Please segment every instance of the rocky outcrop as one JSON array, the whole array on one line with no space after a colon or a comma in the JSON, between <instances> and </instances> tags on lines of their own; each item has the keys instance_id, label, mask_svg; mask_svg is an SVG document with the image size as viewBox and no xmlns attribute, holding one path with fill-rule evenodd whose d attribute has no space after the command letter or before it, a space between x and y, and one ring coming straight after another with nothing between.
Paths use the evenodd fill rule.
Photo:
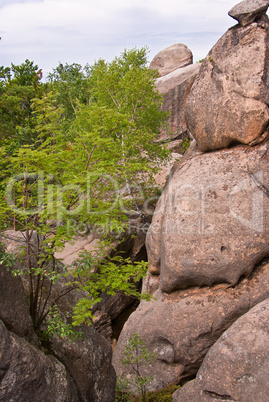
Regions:
<instances>
[{"instance_id":1,"label":"rocky outcrop","mask_svg":"<svg viewBox=\"0 0 269 402\"><path fill-rule=\"evenodd\" d=\"M75 402L80 400L75 387L63 364L52 356L46 355L40 350L30 344L22 338L7 330L4 324L0 320L0 401L12 401L16 402L27 401L39 402L45 400L49 402Z\"/></svg>"},{"instance_id":2,"label":"rocky outcrop","mask_svg":"<svg viewBox=\"0 0 269 402\"><path fill-rule=\"evenodd\" d=\"M206 286L224 282L234 286L242 275L249 275L255 266L261 259L269 254L269 236L268 232L269 222L269 200L258 186L260 181L264 186L269 187L269 156L268 143L249 148L243 146L208 154L195 154L177 167L158 202L147 237L147 247L150 264L149 269L153 275L160 274L160 289L165 292L169 292L194 286Z\"/></svg>"},{"instance_id":3,"label":"rocky outcrop","mask_svg":"<svg viewBox=\"0 0 269 402\"><path fill-rule=\"evenodd\" d=\"M180 384L194 377L208 351L220 337L233 323L257 304L268 299L269 261L269 147L267 135L267 127L269 122L268 71L268 43L269 23L266 15L258 16L258 20L244 27L237 25L228 31L213 48L203 63L187 99L185 116L188 129L196 139L198 146L193 141L191 149L181 161L174 166L156 208L146 241L149 260L149 271L142 288L155 296L150 302L143 301L124 326L114 353L114 364L117 372L128 378L134 375L131 368L121 365L125 347L133 332L138 333L144 340L149 350L156 353L157 357L153 364L144 368L143 375L153 376L151 387L154 391L171 383ZM208 362L203 382L199 385L198 380L187 388L181 400L192 401L215 399L240 400L240 390L228 378L227 387L220 382L221 372L220 356L223 348L212 363L213 368L210 372ZM252 391L251 375L257 366L257 377L253 374L254 390L261 386L261 400L268 389L262 369L268 370L266 365L255 366L250 360L250 374L246 369L246 379L242 370L237 377L238 364L231 370L232 378L242 378L246 394ZM264 350L261 343L255 350L256 362ZM247 338L245 350L251 350L251 338ZM228 372L230 368L228 360L224 369ZM235 327L240 340L240 326ZM210 395L200 394L204 390L209 390ZM188 399L188 392L197 399ZM261 321L263 326L265 319L261 312Z\"/></svg>"},{"instance_id":4,"label":"rocky outcrop","mask_svg":"<svg viewBox=\"0 0 269 402\"><path fill-rule=\"evenodd\" d=\"M217 400L246 401L264 401L268 400L269 390L268 373L269 375L269 298L253 308L247 313L236 321L220 338L209 351L205 358L201 367L198 372L195 380L190 382L184 386L173 395L173 402L196 402Z\"/></svg>"},{"instance_id":5,"label":"rocky outcrop","mask_svg":"<svg viewBox=\"0 0 269 402\"><path fill-rule=\"evenodd\" d=\"M77 327L77 331L81 332L83 336L70 343L68 339L53 336L50 342L50 349L54 356L63 364L70 375L76 387L80 400L85 402L89 401L110 402L114 401L115 384L116 380L115 371L112 365L112 351L110 343L98 332L94 326L81 325L83 326ZM64 317L71 316L73 312L73 308L82 297L87 297L87 293L80 291L74 290L57 300L57 307ZM64 293L67 284L63 281L56 281L54 290L51 295L51 299L55 299L58 295Z\"/></svg>"},{"instance_id":6,"label":"rocky outcrop","mask_svg":"<svg viewBox=\"0 0 269 402\"><path fill-rule=\"evenodd\" d=\"M150 64L150 69L157 69L161 77L172 72L173 71L181 67L185 67L193 62L193 56L191 50L185 45L181 43L176 43L164 49L157 54L153 59Z\"/></svg>"},{"instance_id":7,"label":"rocky outcrop","mask_svg":"<svg viewBox=\"0 0 269 402\"><path fill-rule=\"evenodd\" d=\"M199 62L176 70L166 75L161 77L156 80L156 87L159 92L164 95L163 100L162 110L170 112L167 121L168 127L162 130L159 135L159 140L162 141L172 140L176 138L181 138L185 133L187 137L187 129L184 112L187 98L189 94L194 81L199 71L201 65Z\"/></svg>"},{"instance_id":8,"label":"rocky outcrop","mask_svg":"<svg viewBox=\"0 0 269 402\"><path fill-rule=\"evenodd\" d=\"M265 14L267 10L269 5L269 1L267 0L245 0L235 6L230 10L228 14L233 18L237 20L241 26L245 26L252 23L253 22L264 14Z\"/></svg>"},{"instance_id":9,"label":"rocky outcrop","mask_svg":"<svg viewBox=\"0 0 269 402\"><path fill-rule=\"evenodd\" d=\"M165 387L171 383L179 383L195 375L209 349L225 330L238 318L258 303L268 298L269 294L269 264L265 262L260 264L249 278L243 279L237 287L233 288L223 284L208 288L196 288L166 294L158 290L152 295L156 298L149 302L142 302L126 323L120 337L113 355L113 363L117 372L127 377L134 375L132 369L120 363L126 343L133 333L138 333L144 340L149 350L157 354L157 358L153 364L144 368L143 375L154 377L150 387L154 390Z\"/></svg>"},{"instance_id":10,"label":"rocky outcrop","mask_svg":"<svg viewBox=\"0 0 269 402\"><path fill-rule=\"evenodd\" d=\"M269 102L268 51L268 44L269 24L268 17L264 15L261 19L245 27L237 25L226 32L212 49L202 64L201 69L193 85L186 103L185 116L188 129L196 140L201 151L207 151L225 148L234 143L252 144L263 136L267 136L267 129L269 121L269 111L268 106Z\"/></svg>"}]
</instances>

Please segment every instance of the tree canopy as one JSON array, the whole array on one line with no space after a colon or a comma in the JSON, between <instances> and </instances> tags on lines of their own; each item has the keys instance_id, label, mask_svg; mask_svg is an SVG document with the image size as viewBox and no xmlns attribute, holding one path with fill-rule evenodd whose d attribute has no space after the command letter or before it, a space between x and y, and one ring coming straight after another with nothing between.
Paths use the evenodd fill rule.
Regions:
<instances>
[{"instance_id":1,"label":"tree canopy","mask_svg":"<svg viewBox=\"0 0 269 402\"><path fill-rule=\"evenodd\" d=\"M125 51L111 62L100 60L93 65L82 68L79 64L66 65L60 64L49 76L49 82L42 84L40 68L28 60L18 66L0 67L0 143L1 163L1 230L11 226L26 233L26 239L29 244L34 233L42 237L42 243L38 249L39 254L34 267L29 256L27 268L30 279L31 289L38 289L37 282L44 274L42 270L45 260L53 259L54 251L77 234L77 224L85 223L93 228L100 228L104 236L116 232L120 235L126 228L129 213L135 210L142 214L143 202L154 192L154 175L169 156L168 150L155 142L158 132L166 119L166 115L160 108L162 98L155 89L154 82L157 73L147 68L147 48ZM32 301L39 298L38 294L32 296Z\"/></svg>"}]
</instances>

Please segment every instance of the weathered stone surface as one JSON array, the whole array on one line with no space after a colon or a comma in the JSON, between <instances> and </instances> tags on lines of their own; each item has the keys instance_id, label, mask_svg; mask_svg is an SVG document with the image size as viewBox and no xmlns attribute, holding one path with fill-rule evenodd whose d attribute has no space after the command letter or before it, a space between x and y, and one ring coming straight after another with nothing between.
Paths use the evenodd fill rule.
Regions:
<instances>
[{"instance_id":1,"label":"weathered stone surface","mask_svg":"<svg viewBox=\"0 0 269 402\"><path fill-rule=\"evenodd\" d=\"M253 22L258 18L265 14L267 10L269 5L269 1L267 0L244 0L235 6L230 10L228 14L230 16L238 21L240 25L245 26Z\"/></svg>"},{"instance_id":2,"label":"weathered stone surface","mask_svg":"<svg viewBox=\"0 0 269 402\"><path fill-rule=\"evenodd\" d=\"M133 376L133 371L120 364L120 360L123 356L123 351L127 341L134 332L138 333L145 341L149 350L157 353L157 358L152 366L147 366L143 372L146 375L155 377L150 388L155 390L166 386L170 383L180 383L182 379L195 375L209 349L226 329L238 318L244 314L253 306L268 298L269 294L269 263L261 264L250 277L243 280L234 288L223 285L218 285L212 288L198 288L175 292L169 295L158 291L154 293L155 300L141 303L138 308L130 317L124 327L114 352L113 361L117 373Z\"/></svg>"},{"instance_id":3,"label":"weathered stone surface","mask_svg":"<svg viewBox=\"0 0 269 402\"><path fill-rule=\"evenodd\" d=\"M112 327L111 318L107 312L101 310L97 310L94 314L93 324L98 333L102 334L106 339L110 341L112 340L113 332Z\"/></svg>"},{"instance_id":4,"label":"weathered stone surface","mask_svg":"<svg viewBox=\"0 0 269 402\"><path fill-rule=\"evenodd\" d=\"M178 165L159 200L148 233L146 241L151 274L160 274L160 287L162 291L169 292L194 286L202 286L220 283L236 284L242 275L249 275L256 264L269 253L269 199L259 187L259 181L269 188L269 160L268 144L264 143L253 147L239 146L231 149L205 154L195 154Z\"/></svg>"},{"instance_id":5,"label":"weathered stone surface","mask_svg":"<svg viewBox=\"0 0 269 402\"><path fill-rule=\"evenodd\" d=\"M167 94L171 89L175 89L175 88L191 78L195 78L199 71L201 66L201 63L196 63L183 67L179 68L168 74L164 76L157 78L155 82L156 87L159 92L163 94Z\"/></svg>"},{"instance_id":6,"label":"weathered stone surface","mask_svg":"<svg viewBox=\"0 0 269 402\"><path fill-rule=\"evenodd\" d=\"M114 402L115 384L116 380L114 368L111 363L112 355L112 350L110 344L101 335L97 333L94 327L83 326L78 329L83 332L83 339L79 338L70 344L70 342L55 336L52 338L51 347L56 357L64 364L74 381L78 390L79 396L81 401Z\"/></svg>"},{"instance_id":7,"label":"weathered stone surface","mask_svg":"<svg viewBox=\"0 0 269 402\"><path fill-rule=\"evenodd\" d=\"M193 62L193 56L191 50L185 45L181 43L176 43L164 49L157 54L153 59L150 64L150 68L158 70L161 77L172 72L173 71L181 67L185 67Z\"/></svg>"},{"instance_id":8,"label":"weathered stone surface","mask_svg":"<svg viewBox=\"0 0 269 402\"><path fill-rule=\"evenodd\" d=\"M154 179L155 179L157 185L161 188L163 188L166 182L172 168L175 163L179 161L182 157L178 152L173 152L173 150L174 146L179 147L181 143L182 145L182 140L177 141L172 140L168 145L169 149L172 149L171 158L171 160L166 164L162 167L158 173L154 175ZM154 210L150 205L151 204L148 204L145 212L149 215L151 216L153 214Z\"/></svg>"},{"instance_id":9,"label":"weathered stone surface","mask_svg":"<svg viewBox=\"0 0 269 402\"><path fill-rule=\"evenodd\" d=\"M7 328L19 336L27 338L27 339L38 346L39 342L34 332L33 325L29 312L29 308L21 281L20 277L14 277L4 266L0 266L0 320L2 320Z\"/></svg>"},{"instance_id":10,"label":"weathered stone surface","mask_svg":"<svg viewBox=\"0 0 269 402\"><path fill-rule=\"evenodd\" d=\"M185 115L187 127L196 140L201 151L205 151L225 148L231 144L237 142L245 144L250 144L257 140L266 132L269 121L269 113L268 106L269 102L268 53L268 38L269 26L268 17L264 16L261 20L246 27L242 27L238 25L227 31L211 50L202 64L200 71L193 85L186 103Z\"/></svg>"},{"instance_id":11,"label":"weathered stone surface","mask_svg":"<svg viewBox=\"0 0 269 402\"><path fill-rule=\"evenodd\" d=\"M55 253L55 258L60 259L65 266L72 266L75 260L79 258L79 254L84 251L89 252L93 254L95 253L98 246L98 239L95 233L90 233L83 236L78 236L74 241L70 243L66 243L63 250Z\"/></svg>"},{"instance_id":12,"label":"weathered stone surface","mask_svg":"<svg viewBox=\"0 0 269 402\"><path fill-rule=\"evenodd\" d=\"M21 338L6 329L5 325L0 320L0 400L4 402L12 401L15 402L27 401L36 402L44 401L53 402L75 402L80 400L77 394L75 387L70 378L63 365L52 356L47 356L42 352Z\"/></svg>"},{"instance_id":13,"label":"weathered stone surface","mask_svg":"<svg viewBox=\"0 0 269 402\"><path fill-rule=\"evenodd\" d=\"M173 402L194 402L220 400L245 401L268 401L269 391L269 298L253 308L247 313L236 321L220 338L211 348L205 358L201 367L198 372L195 380L185 385L173 395Z\"/></svg>"},{"instance_id":14,"label":"weathered stone surface","mask_svg":"<svg viewBox=\"0 0 269 402\"><path fill-rule=\"evenodd\" d=\"M176 70L156 80L156 88L160 93L164 94L162 110L169 111L168 127L159 134L159 140L173 139L181 135L187 131L187 128L185 120L185 107L186 101L194 81L199 71L201 64L197 63Z\"/></svg>"}]
</instances>

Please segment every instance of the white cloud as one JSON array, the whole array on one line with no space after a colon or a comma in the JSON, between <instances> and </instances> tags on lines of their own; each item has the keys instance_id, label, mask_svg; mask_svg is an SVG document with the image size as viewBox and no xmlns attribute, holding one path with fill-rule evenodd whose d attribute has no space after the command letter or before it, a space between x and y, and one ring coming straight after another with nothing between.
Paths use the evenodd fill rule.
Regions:
<instances>
[{"instance_id":1,"label":"white cloud","mask_svg":"<svg viewBox=\"0 0 269 402\"><path fill-rule=\"evenodd\" d=\"M77 62L82 64L91 63L100 57L110 60L126 47L148 45L151 50L151 58L164 47L176 42L186 43L193 51L195 59L203 58L214 43L227 28L235 23L227 14L229 10L236 2L232 0L177 0L113 0L8 0L0 0L0 27L2 39L0 43L1 49L1 64L8 65L12 62L21 63L27 58L33 60L46 71L51 71L59 62Z\"/></svg>"}]
</instances>

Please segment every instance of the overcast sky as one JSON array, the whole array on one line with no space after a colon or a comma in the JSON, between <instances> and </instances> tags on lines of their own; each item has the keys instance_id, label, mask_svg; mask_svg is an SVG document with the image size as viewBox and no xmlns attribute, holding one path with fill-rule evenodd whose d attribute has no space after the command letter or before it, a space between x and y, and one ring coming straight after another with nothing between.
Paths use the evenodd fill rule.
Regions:
<instances>
[{"instance_id":1,"label":"overcast sky","mask_svg":"<svg viewBox=\"0 0 269 402\"><path fill-rule=\"evenodd\" d=\"M66 63L93 64L96 59L103 58L109 61L120 54L125 48L148 46L150 51L149 56L149 61L162 49L174 43L184 43L192 50L195 62L205 57L207 53L225 31L237 22L228 16L228 10L239 2L235 0L0 0L0 35L2 39L0 43L0 65L9 66L11 62L19 65L27 58L38 64L45 74L57 66L59 62Z\"/></svg>"}]
</instances>

